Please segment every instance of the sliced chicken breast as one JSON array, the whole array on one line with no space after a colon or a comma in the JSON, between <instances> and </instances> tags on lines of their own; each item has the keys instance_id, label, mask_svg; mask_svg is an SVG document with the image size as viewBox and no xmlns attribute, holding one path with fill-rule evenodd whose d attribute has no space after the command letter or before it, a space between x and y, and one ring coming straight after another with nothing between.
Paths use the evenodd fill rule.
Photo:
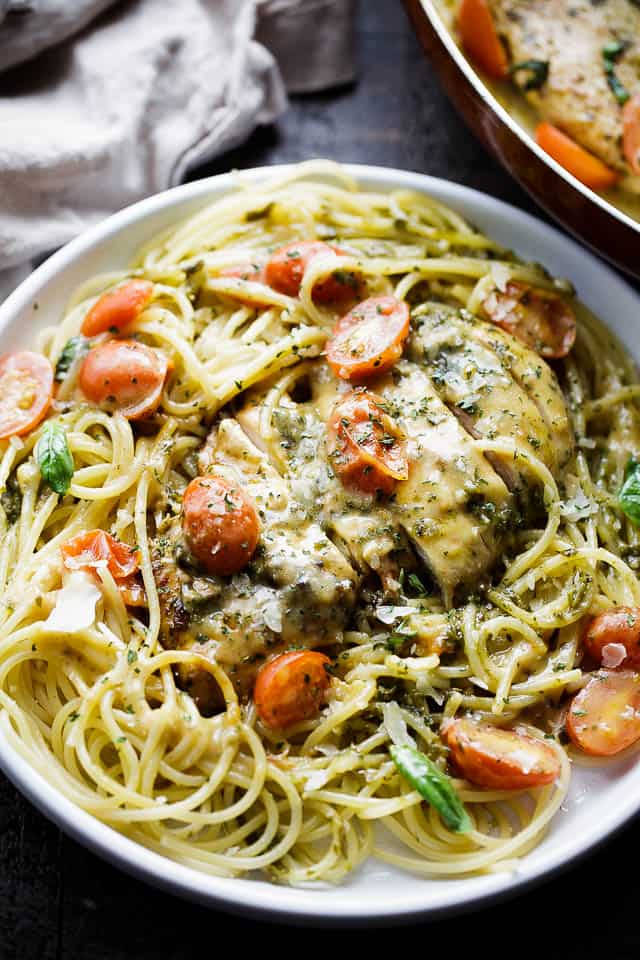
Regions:
<instances>
[{"instance_id":1,"label":"sliced chicken breast","mask_svg":"<svg viewBox=\"0 0 640 960\"><path fill-rule=\"evenodd\" d=\"M207 443L201 464L204 473L208 469L220 470L232 475L254 501L260 518L261 532L258 549L248 569L228 579L202 575L186 561L181 570L175 561L181 550L181 529L178 523L164 539L162 554L156 543L154 567L163 612L162 637L167 646L191 647L220 664L230 676L241 696L246 697L251 691L257 670L266 657L290 648L330 646L341 642L343 629L356 600L357 574L339 549L329 540L316 521L310 520L291 497L284 480L252 442L235 419L222 419ZM182 677L201 704L210 707L216 700L215 684L204 670L186 669Z\"/></svg>"},{"instance_id":2,"label":"sliced chicken breast","mask_svg":"<svg viewBox=\"0 0 640 960\"><path fill-rule=\"evenodd\" d=\"M406 433L410 463L408 480L398 483L390 510L393 517L406 533L441 589L445 605L451 606L458 587L478 586L497 559L506 533L514 519L514 502L509 490L479 449L473 439L439 397L427 372L416 364L401 360L387 383L377 390Z\"/></svg>"},{"instance_id":3,"label":"sliced chicken breast","mask_svg":"<svg viewBox=\"0 0 640 960\"><path fill-rule=\"evenodd\" d=\"M558 466L558 453L553 433L534 400L505 367L498 354L477 339L469 336L468 322L460 317L459 311L436 304L419 315L408 349L409 356L424 365L440 397L452 410L468 432L474 436L490 439L509 438L526 451L540 458L553 470ZM513 457L487 454L488 458L511 490L526 496L530 482L530 474L525 465L514 464Z\"/></svg>"},{"instance_id":4,"label":"sliced chicken breast","mask_svg":"<svg viewBox=\"0 0 640 960\"><path fill-rule=\"evenodd\" d=\"M498 31L507 42L512 65L536 60L548 66L547 78L538 88L523 92L543 118L562 129L574 139L615 169L630 172L622 151L622 110L609 85L604 67L603 48L613 41L622 42L623 48L615 63L616 76L630 94L640 90L640 6L629 0L489 0ZM532 75L525 70L515 73L515 80L522 86Z\"/></svg>"}]
</instances>

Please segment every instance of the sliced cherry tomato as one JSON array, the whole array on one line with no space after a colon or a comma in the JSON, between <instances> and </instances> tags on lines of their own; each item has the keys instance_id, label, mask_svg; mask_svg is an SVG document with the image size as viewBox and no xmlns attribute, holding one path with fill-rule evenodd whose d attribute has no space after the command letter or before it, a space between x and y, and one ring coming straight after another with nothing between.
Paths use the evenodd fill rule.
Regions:
<instances>
[{"instance_id":1,"label":"sliced cherry tomato","mask_svg":"<svg viewBox=\"0 0 640 960\"><path fill-rule=\"evenodd\" d=\"M76 535L61 546L61 553L65 567L71 570L106 567L116 581L125 581L132 577L139 568L139 552L103 530L97 529Z\"/></svg>"},{"instance_id":2,"label":"sliced cherry tomato","mask_svg":"<svg viewBox=\"0 0 640 960\"><path fill-rule=\"evenodd\" d=\"M620 666L624 663L630 663L640 667L640 608L626 607L617 607L600 614L588 622L583 637L583 644L593 658L607 668Z\"/></svg>"},{"instance_id":3,"label":"sliced cherry tomato","mask_svg":"<svg viewBox=\"0 0 640 960\"><path fill-rule=\"evenodd\" d=\"M252 263L248 262L234 266L225 268L220 271L219 276L224 278L237 279L248 282L253 282L266 284L266 280L264 267L257 263ZM247 294L243 295L241 291L234 291L233 297L242 304L251 308L258 309L268 306L268 303L263 302Z\"/></svg>"},{"instance_id":4,"label":"sliced cherry tomato","mask_svg":"<svg viewBox=\"0 0 640 960\"><path fill-rule=\"evenodd\" d=\"M382 296L368 299L359 304L337 322L326 345L327 360L338 377L349 380L362 380L387 371L401 356L404 342L409 334L410 314L408 304L391 296Z\"/></svg>"},{"instance_id":5,"label":"sliced cherry tomato","mask_svg":"<svg viewBox=\"0 0 640 960\"><path fill-rule=\"evenodd\" d=\"M81 326L81 334L90 337L109 331L117 332L130 325L149 302L153 294L153 284L145 280L131 280L111 291L106 292L95 302L86 315Z\"/></svg>"},{"instance_id":6,"label":"sliced cherry tomato","mask_svg":"<svg viewBox=\"0 0 640 960\"><path fill-rule=\"evenodd\" d=\"M602 190L612 187L618 181L618 174L606 165L597 157L582 147L558 128L547 122L541 122L536 129L536 140L539 146L578 180L593 190Z\"/></svg>"},{"instance_id":7,"label":"sliced cherry tomato","mask_svg":"<svg viewBox=\"0 0 640 960\"><path fill-rule=\"evenodd\" d=\"M0 356L0 439L5 439L15 435L23 435L29 432L42 421L49 407L53 393L54 373L52 365L47 358L40 354L28 351L17 351Z\"/></svg>"},{"instance_id":8,"label":"sliced cherry tomato","mask_svg":"<svg viewBox=\"0 0 640 960\"><path fill-rule=\"evenodd\" d=\"M219 276L239 279L250 282L265 282L265 272L263 267L259 264L249 262L225 268L220 271Z\"/></svg>"},{"instance_id":9,"label":"sliced cherry tomato","mask_svg":"<svg viewBox=\"0 0 640 960\"><path fill-rule=\"evenodd\" d=\"M294 297L298 296L305 271L312 260L320 255L325 255L331 252L340 255L345 255L345 251L335 246L331 246L319 241L302 241L285 246L274 253L266 265L265 276L266 283L278 292ZM314 285L312 293L314 301L321 303L339 303L354 299L362 287L357 277L350 272L339 271L337 267L333 274Z\"/></svg>"},{"instance_id":10,"label":"sliced cherry tomato","mask_svg":"<svg viewBox=\"0 0 640 960\"><path fill-rule=\"evenodd\" d=\"M90 401L109 410L117 410L130 420L136 420L152 414L159 405L166 377L170 367L168 359L158 351L133 340L109 340L92 348L85 357L79 372L79 387Z\"/></svg>"},{"instance_id":11,"label":"sliced cherry tomato","mask_svg":"<svg viewBox=\"0 0 640 960\"><path fill-rule=\"evenodd\" d=\"M603 670L594 674L584 688L573 698L567 715L566 729L573 743L586 754L597 756L609 756L620 752L640 739L640 673L632 670Z\"/></svg>"},{"instance_id":12,"label":"sliced cherry tomato","mask_svg":"<svg viewBox=\"0 0 640 960\"><path fill-rule=\"evenodd\" d=\"M117 582L118 590L126 606L137 607L146 607L148 603L146 592L143 584L139 576L133 575Z\"/></svg>"},{"instance_id":13,"label":"sliced cherry tomato","mask_svg":"<svg viewBox=\"0 0 640 960\"><path fill-rule=\"evenodd\" d=\"M554 782L560 774L560 762L553 749L541 741L523 733L481 724L462 718L449 722L443 729L442 736L450 750L453 764L464 778L477 785L492 789L516 790L533 788Z\"/></svg>"},{"instance_id":14,"label":"sliced cherry tomato","mask_svg":"<svg viewBox=\"0 0 640 960\"><path fill-rule=\"evenodd\" d=\"M326 668L331 662L324 654L310 650L302 650L287 653L277 656L262 667L257 676L253 697L259 717L265 725L275 729L284 729L316 715L325 700L330 681Z\"/></svg>"},{"instance_id":15,"label":"sliced cherry tomato","mask_svg":"<svg viewBox=\"0 0 640 960\"><path fill-rule=\"evenodd\" d=\"M510 281L503 292L495 288L483 302L483 309L494 323L513 335L545 358L564 358L574 345L576 334L576 319L573 309L558 295L550 291L531 287L515 281Z\"/></svg>"},{"instance_id":16,"label":"sliced cherry tomato","mask_svg":"<svg viewBox=\"0 0 640 960\"><path fill-rule=\"evenodd\" d=\"M365 493L381 492L390 495L398 481L408 478L408 461L404 442L395 422L384 410L378 397L363 389L357 389L345 395L334 407L327 425L327 447L333 469L345 486L354 487Z\"/></svg>"},{"instance_id":17,"label":"sliced cherry tomato","mask_svg":"<svg viewBox=\"0 0 640 960\"><path fill-rule=\"evenodd\" d=\"M623 122L623 150L625 158L634 173L640 176L640 93L635 93L624 106L622 114Z\"/></svg>"},{"instance_id":18,"label":"sliced cherry tomato","mask_svg":"<svg viewBox=\"0 0 640 960\"><path fill-rule=\"evenodd\" d=\"M497 79L507 78L509 71L507 54L496 30L492 15L486 0L462 0L457 17L457 23L462 43L473 61L488 74Z\"/></svg>"},{"instance_id":19,"label":"sliced cherry tomato","mask_svg":"<svg viewBox=\"0 0 640 960\"><path fill-rule=\"evenodd\" d=\"M188 485L183 498L183 532L189 549L208 572L220 575L230 575L239 571L250 561L258 543L260 532L260 526L255 507L243 489L237 484L220 475L211 474L196 478Z\"/></svg>"}]
</instances>

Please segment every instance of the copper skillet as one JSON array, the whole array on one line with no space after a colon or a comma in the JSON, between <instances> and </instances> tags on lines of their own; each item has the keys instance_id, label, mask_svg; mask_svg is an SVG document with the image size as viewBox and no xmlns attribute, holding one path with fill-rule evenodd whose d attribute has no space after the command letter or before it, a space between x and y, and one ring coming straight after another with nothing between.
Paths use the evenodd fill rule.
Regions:
<instances>
[{"instance_id":1,"label":"copper skillet","mask_svg":"<svg viewBox=\"0 0 640 960\"><path fill-rule=\"evenodd\" d=\"M421 42L453 103L476 135L489 150L546 211L579 239L631 275L640 279L640 223L576 180L537 146L527 131L505 110L462 54L442 20L431 0L402 0Z\"/></svg>"}]
</instances>

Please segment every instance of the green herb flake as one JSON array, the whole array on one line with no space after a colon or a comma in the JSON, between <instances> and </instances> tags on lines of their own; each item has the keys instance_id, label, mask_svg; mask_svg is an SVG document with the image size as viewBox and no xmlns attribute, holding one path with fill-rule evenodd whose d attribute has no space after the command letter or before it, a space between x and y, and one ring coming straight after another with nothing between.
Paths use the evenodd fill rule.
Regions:
<instances>
[{"instance_id":1,"label":"green herb flake","mask_svg":"<svg viewBox=\"0 0 640 960\"><path fill-rule=\"evenodd\" d=\"M608 84L617 101L620 105L624 105L629 99L630 95L617 76L615 69L615 65L618 59L624 52L626 48L626 44L619 41L611 41L603 46L602 53L604 69Z\"/></svg>"}]
</instances>

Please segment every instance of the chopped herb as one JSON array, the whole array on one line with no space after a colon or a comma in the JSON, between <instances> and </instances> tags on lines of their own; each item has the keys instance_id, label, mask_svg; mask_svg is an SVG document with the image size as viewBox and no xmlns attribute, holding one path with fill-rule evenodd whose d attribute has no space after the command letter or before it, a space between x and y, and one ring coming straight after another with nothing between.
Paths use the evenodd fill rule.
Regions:
<instances>
[{"instance_id":1,"label":"chopped herb","mask_svg":"<svg viewBox=\"0 0 640 960\"><path fill-rule=\"evenodd\" d=\"M458 401L457 405L459 409L472 415L479 413L477 403L480 397L476 394L473 394Z\"/></svg>"},{"instance_id":2,"label":"chopped herb","mask_svg":"<svg viewBox=\"0 0 640 960\"><path fill-rule=\"evenodd\" d=\"M17 521L21 514L22 500L22 493L14 473L8 479L6 488L0 496L0 504L5 512L7 521L11 526Z\"/></svg>"},{"instance_id":3,"label":"chopped herb","mask_svg":"<svg viewBox=\"0 0 640 960\"><path fill-rule=\"evenodd\" d=\"M510 68L510 74L521 89L525 91L540 89L548 79L549 69L549 62L535 59L530 59L513 64ZM518 74L524 73L525 77L523 81L518 81Z\"/></svg>"},{"instance_id":4,"label":"chopped herb","mask_svg":"<svg viewBox=\"0 0 640 960\"><path fill-rule=\"evenodd\" d=\"M392 634L386 639L385 644L386 648L393 652L400 650L404 643L407 641L408 637L395 633L397 634Z\"/></svg>"},{"instance_id":5,"label":"chopped herb","mask_svg":"<svg viewBox=\"0 0 640 960\"><path fill-rule=\"evenodd\" d=\"M428 592L425 586L416 573L409 573L406 578L409 585L419 596L427 596Z\"/></svg>"},{"instance_id":6,"label":"chopped herb","mask_svg":"<svg viewBox=\"0 0 640 960\"><path fill-rule=\"evenodd\" d=\"M626 49L626 44L619 41L611 41L602 48L602 54L604 65L604 69L609 87L620 105L624 105L629 99L630 95L617 76L615 69L615 65L618 59Z\"/></svg>"},{"instance_id":7,"label":"chopped herb","mask_svg":"<svg viewBox=\"0 0 640 960\"><path fill-rule=\"evenodd\" d=\"M274 202L270 202L264 207L260 209L249 211L245 214L245 221L250 222L265 218L269 216L274 206Z\"/></svg>"}]
</instances>

